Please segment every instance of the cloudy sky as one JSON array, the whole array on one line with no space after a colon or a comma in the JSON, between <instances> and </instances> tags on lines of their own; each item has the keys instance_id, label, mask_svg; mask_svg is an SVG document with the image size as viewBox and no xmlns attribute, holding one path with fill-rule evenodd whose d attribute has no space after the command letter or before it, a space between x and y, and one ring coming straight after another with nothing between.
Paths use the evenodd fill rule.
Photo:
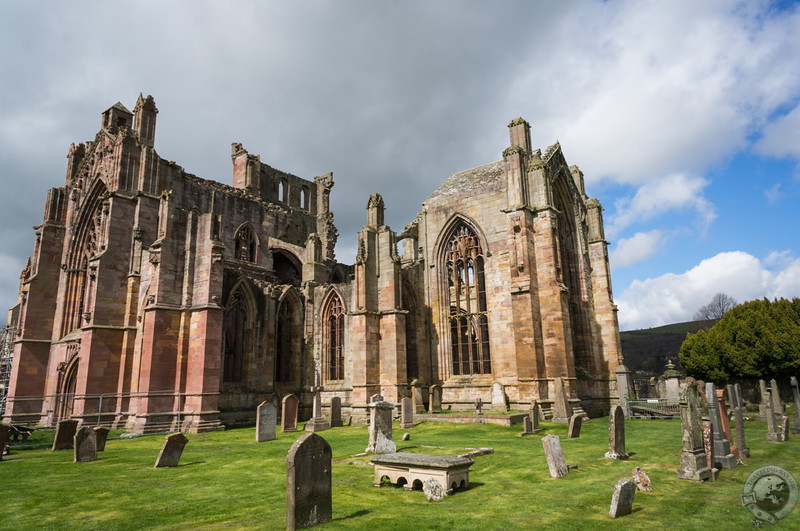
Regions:
<instances>
[{"instance_id":1,"label":"cloudy sky","mask_svg":"<svg viewBox=\"0 0 800 531\"><path fill-rule=\"evenodd\" d=\"M31 2L0 0L0 308L15 302L19 273L33 246L33 226L41 222L46 189L63 185L68 144L93 139L100 126L100 114L118 100L132 110L139 92L153 95L159 109L156 150L200 177L231 183L230 143L239 142L270 165L307 178L334 171L332 204L341 235L336 256L347 263L353 261L356 231L365 223L365 206L370 193L381 192L387 203L387 222L398 232L414 217L424 199L450 174L499 159L508 142L506 124L519 115L531 122L533 145L543 148L559 140L569 163L579 165L586 175L587 193L603 203L621 328L627 330L687 320L718 291L740 300L800 296L800 213L800 4L765 0L643 1L373 1L72 1Z\"/></svg>"}]
</instances>

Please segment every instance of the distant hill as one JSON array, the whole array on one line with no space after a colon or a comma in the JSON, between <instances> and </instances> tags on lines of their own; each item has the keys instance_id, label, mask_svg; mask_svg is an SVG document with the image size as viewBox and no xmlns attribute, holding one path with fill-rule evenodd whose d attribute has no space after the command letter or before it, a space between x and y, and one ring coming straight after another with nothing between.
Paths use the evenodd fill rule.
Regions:
<instances>
[{"instance_id":1,"label":"distant hill","mask_svg":"<svg viewBox=\"0 0 800 531\"><path fill-rule=\"evenodd\" d=\"M659 374L663 373L668 359L672 359L679 369L678 353L687 333L694 333L700 330L709 328L715 324L717 320L704 320L670 324L654 328L626 331L620 333L622 351L626 366L633 372Z\"/></svg>"}]
</instances>

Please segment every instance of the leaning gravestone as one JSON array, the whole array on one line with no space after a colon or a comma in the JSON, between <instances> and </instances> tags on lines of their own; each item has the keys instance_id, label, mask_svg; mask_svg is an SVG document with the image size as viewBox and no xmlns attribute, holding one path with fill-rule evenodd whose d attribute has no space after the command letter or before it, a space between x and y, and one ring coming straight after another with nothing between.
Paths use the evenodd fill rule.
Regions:
<instances>
[{"instance_id":1,"label":"leaning gravestone","mask_svg":"<svg viewBox=\"0 0 800 531\"><path fill-rule=\"evenodd\" d=\"M627 459L628 455L626 451L625 442L625 438L624 413L622 407L617 405L612 407L609 417L609 449L605 456L606 458L615 459Z\"/></svg>"},{"instance_id":2,"label":"leaning gravestone","mask_svg":"<svg viewBox=\"0 0 800 531\"><path fill-rule=\"evenodd\" d=\"M561 478L568 474L568 469L560 442L560 437L549 434L542 438L542 442L551 477L556 478Z\"/></svg>"},{"instance_id":3,"label":"leaning gravestone","mask_svg":"<svg viewBox=\"0 0 800 531\"><path fill-rule=\"evenodd\" d=\"M716 390L718 403L718 407L722 430L725 437L730 442L730 451L736 457L737 461L739 457L738 448L734 443L731 430L730 423L726 401L726 390L718 389L720 390ZM728 388L733 389L729 384Z\"/></svg>"},{"instance_id":4,"label":"leaning gravestone","mask_svg":"<svg viewBox=\"0 0 800 531\"><path fill-rule=\"evenodd\" d=\"M429 392L430 396L429 405L429 409L430 413L437 413L441 412L442 408L442 388L437 385L430 387Z\"/></svg>"},{"instance_id":5,"label":"leaning gravestone","mask_svg":"<svg viewBox=\"0 0 800 531\"><path fill-rule=\"evenodd\" d=\"M430 477L424 481L422 489L428 501L439 501L447 496L447 492L435 478Z\"/></svg>"},{"instance_id":6,"label":"leaning gravestone","mask_svg":"<svg viewBox=\"0 0 800 531\"><path fill-rule=\"evenodd\" d=\"M411 398L406 397L401 400L401 419L400 428L406 429L414 426L414 407L413 402Z\"/></svg>"},{"instance_id":7,"label":"leaning gravestone","mask_svg":"<svg viewBox=\"0 0 800 531\"><path fill-rule=\"evenodd\" d=\"M110 431L107 427L97 426L93 428L95 433L96 443L96 451L99 452L104 451L109 431Z\"/></svg>"},{"instance_id":8,"label":"leaning gravestone","mask_svg":"<svg viewBox=\"0 0 800 531\"><path fill-rule=\"evenodd\" d=\"M730 442L727 438L723 428L723 423L721 418L717 392L713 383L710 382L706 384L706 395L707 399L709 416L713 427L714 455L714 467L721 469L722 467L730 469L735 468L736 464L736 458L731 451Z\"/></svg>"},{"instance_id":9,"label":"leaning gravestone","mask_svg":"<svg viewBox=\"0 0 800 531\"><path fill-rule=\"evenodd\" d=\"M711 477L711 469L707 466L699 415L698 410L698 399L694 378L687 378L681 387L680 404L682 435L682 450L679 468L676 473L680 479L699 481L705 480Z\"/></svg>"},{"instance_id":10,"label":"leaning gravestone","mask_svg":"<svg viewBox=\"0 0 800 531\"><path fill-rule=\"evenodd\" d=\"M609 512L610 516L614 518L627 515L631 513L636 490L636 486L634 482L627 478L623 478L616 483Z\"/></svg>"},{"instance_id":11,"label":"leaning gravestone","mask_svg":"<svg viewBox=\"0 0 800 531\"><path fill-rule=\"evenodd\" d=\"M264 401L257 407L256 438L256 442L266 442L276 439L277 411L272 401Z\"/></svg>"},{"instance_id":12,"label":"leaning gravestone","mask_svg":"<svg viewBox=\"0 0 800 531\"><path fill-rule=\"evenodd\" d=\"M734 417L736 424L736 433L737 447L740 459L745 459L750 457L750 453L745 441L744 422L744 417L742 407L736 407L734 410Z\"/></svg>"},{"instance_id":13,"label":"leaning gravestone","mask_svg":"<svg viewBox=\"0 0 800 531\"><path fill-rule=\"evenodd\" d=\"M798 382L796 376L790 376L790 382L792 387L794 400L795 404L795 413L794 428L792 429L792 433L800 433L800 390L798 387Z\"/></svg>"},{"instance_id":14,"label":"leaning gravestone","mask_svg":"<svg viewBox=\"0 0 800 531\"><path fill-rule=\"evenodd\" d=\"M342 427L341 402L341 397L331 397L331 418L330 423L331 427Z\"/></svg>"},{"instance_id":15,"label":"leaning gravestone","mask_svg":"<svg viewBox=\"0 0 800 531\"><path fill-rule=\"evenodd\" d=\"M71 419L67 419L59 422L56 431L52 448L52 450L57 450L72 449L74 445L74 437L77 431L78 421Z\"/></svg>"},{"instance_id":16,"label":"leaning gravestone","mask_svg":"<svg viewBox=\"0 0 800 531\"><path fill-rule=\"evenodd\" d=\"M297 431L297 427L299 404L299 400L297 396L293 394L289 394L282 399L282 416L281 420L282 432L292 432Z\"/></svg>"},{"instance_id":17,"label":"leaning gravestone","mask_svg":"<svg viewBox=\"0 0 800 531\"><path fill-rule=\"evenodd\" d=\"M782 403L780 397L779 387L776 379L772 379L770 383L771 383L771 389L770 396L772 401L774 414L780 417L784 414L783 404Z\"/></svg>"},{"instance_id":18,"label":"leaning gravestone","mask_svg":"<svg viewBox=\"0 0 800 531\"><path fill-rule=\"evenodd\" d=\"M636 486L639 491L649 492L652 491L651 481L647 473L640 467L635 467L632 471L632 478Z\"/></svg>"},{"instance_id":19,"label":"leaning gravestone","mask_svg":"<svg viewBox=\"0 0 800 531\"><path fill-rule=\"evenodd\" d=\"M7 446L11 428L9 425L4 424L0 424L0 461L2 461L3 454L4 454Z\"/></svg>"},{"instance_id":20,"label":"leaning gravestone","mask_svg":"<svg viewBox=\"0 0 800 531\"><path fill-rule=\"evenodd\" d=\"M84 426L77 431L74 437L74 462L87 462L96 460L97 456L97 452L96 435L93 427Z\"/></svg>"},{"instance_id":21,"label":"leaning gravestone","mask_svg":"<svg viewBox=\"0 0 800 531\"><path fill-rule=\"evenodd\" d=\"M554 392L552 410L553 408L553 421L565 423L569 421L572 415L572 409L569 403L563 380L561 377L555 379L554 384Z\"/></svg>"},{"instance_id":22,"label":"leaning gravestone","mask_svg":"<svg viewBox=\"0 0 800 531\"><path fill-rule=\"evenodd\" d=\"M291 447L286 458L286 528L292 530L310 527L332 520L332 489L331 466L332 451L330 445L320 436L312 432L300 437Z\"/></svg>"},{"instance_id":23,"label":"leaning gravestone","mask_svg":"<svg viewBox=\"0 0 800 531\"><path fill-rule=\"evenodd\" d=\"M157 457L154 468L169 467L174 467L178 465L184 448L188 441L188 439L181 433L176 433L166 437L161 450Z\"/></svg>"},{"instance_id":24,"label":"leaning gravestone","mask_svg":"<svg viewBox=\"0 0 800 531\"><path fill-rule=\"evenodd\" d=\"M392 412L396 406L387 402L382 401L369 404L370 414L369 439L369 444L365 451L367 453L379 454L396 453L396 445L392 439Z\"/></svg>"},{"instance_id":25,"label":"leaning gravestone","mask_svg":"<svg viewBox=\"0 0 800 531\"><path fill-rule=\"evenodd\" d=\"M575 414L570 418L568 434L568 438L576 438L580 437L580 435L582 424L582 416Z\"/></svg>"}]
</instances>

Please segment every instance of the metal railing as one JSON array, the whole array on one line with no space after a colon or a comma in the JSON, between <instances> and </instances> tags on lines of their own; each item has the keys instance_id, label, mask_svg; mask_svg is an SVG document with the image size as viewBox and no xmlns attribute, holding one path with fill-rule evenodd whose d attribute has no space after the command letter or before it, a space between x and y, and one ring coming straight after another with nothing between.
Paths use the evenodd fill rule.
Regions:
<instances>
[{"instance_id":1,"label":"metal railing","mask_svg":"<svg viewBox=\"0 0 800 531\"><path fill-rule=\"evenodd\" d=\"M680 411L679 400L675 399L653 399L631 400L627 401L627 413L629 418L642 418L657 419L676 418L680 417Z\"/></svg>"}]
</instances>

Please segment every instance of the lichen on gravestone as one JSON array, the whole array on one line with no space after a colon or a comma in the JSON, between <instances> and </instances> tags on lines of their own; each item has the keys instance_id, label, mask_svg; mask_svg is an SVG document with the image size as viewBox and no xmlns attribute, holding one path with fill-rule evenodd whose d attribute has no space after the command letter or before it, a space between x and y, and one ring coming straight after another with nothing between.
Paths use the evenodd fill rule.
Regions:
<instances>
[{"instance_id":1,"label":"lichen on gravestone","mask_svg":"<svg viewBox=\"0 0 800 531\"><path fill-rule=\"evenodd\" d=\"M422 489L428 501L439 501L448 495L447 494L446 490L441 486L437 480L432 477L430 477L424 481Z\"/></svg>"}]
</instances>

